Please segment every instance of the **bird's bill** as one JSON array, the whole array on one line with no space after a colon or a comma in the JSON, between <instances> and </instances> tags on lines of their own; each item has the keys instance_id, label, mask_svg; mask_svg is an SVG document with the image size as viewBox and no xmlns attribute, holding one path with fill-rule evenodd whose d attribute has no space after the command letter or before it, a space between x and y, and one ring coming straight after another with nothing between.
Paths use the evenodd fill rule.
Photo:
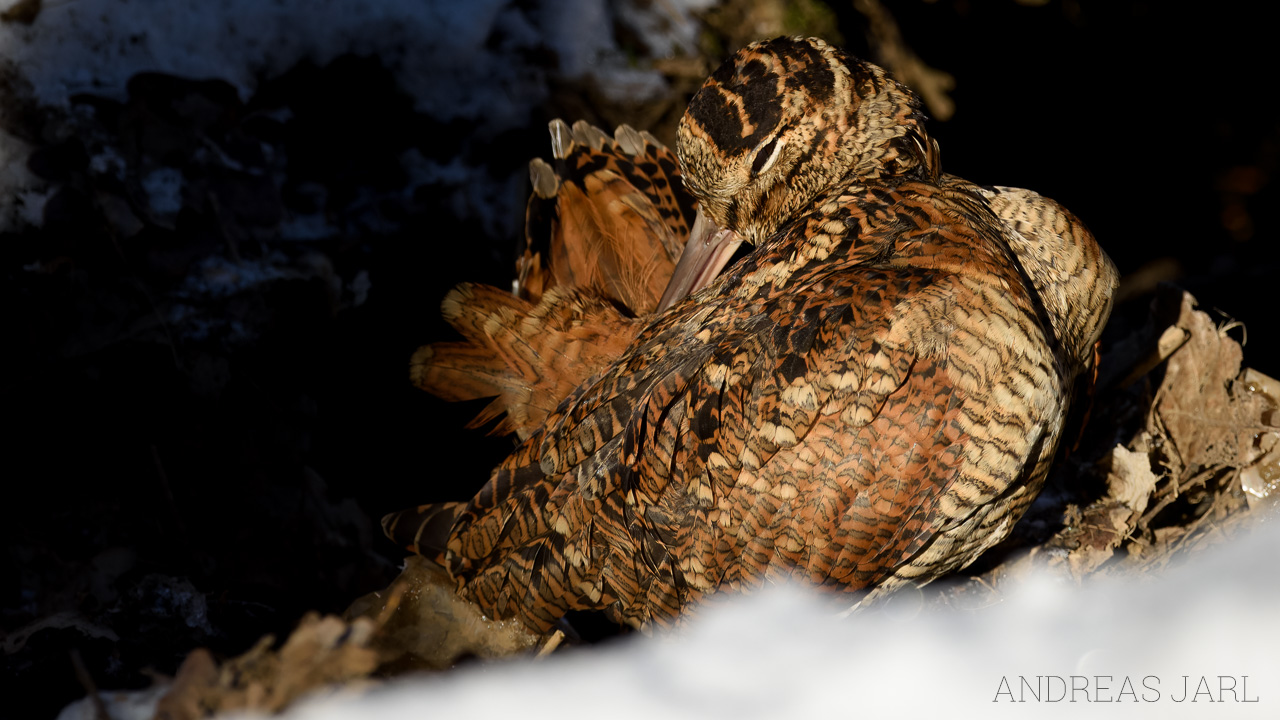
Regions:
<instances>
[{"instance_id":1,"label":"bird's bill","mask_svg":"<svg viewBox=\"0 0 1280 720\"><path fill-rule=\"evenodd\" d=\"M720 272L736 251L742 240L736 232L720 228L699 208L687 242L657 308L657 312L662 312L690 294L708 285Z\"/></svg>"}]
</instances>

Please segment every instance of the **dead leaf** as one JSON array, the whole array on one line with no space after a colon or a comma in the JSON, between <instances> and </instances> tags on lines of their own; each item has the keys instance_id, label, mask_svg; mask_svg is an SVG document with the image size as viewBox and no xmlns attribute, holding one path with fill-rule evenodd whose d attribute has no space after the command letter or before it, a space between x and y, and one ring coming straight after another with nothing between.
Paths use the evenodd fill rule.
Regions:
<instances>
[{"instance_id":1,"label":"dead leaf","mask_svg":"<svg viewBox=\"0 0 1280 720\"><path fill-rule=\"evenodd\" d=\"M227 711L246 710L278 712L306 693L331 685L346 684L368 677L379 665L379 653L369 646L374 629L373 620L361 617L349 622L336 617L307 614L279 651L273 650L274 638L269 635L263 638L248 652L217 666L209 652L201 648L192 652L181 667L171 689L158 703L155 720L194 720Z\"/></svg>"},{"instance_id":2,"label":"dead leaf","mask_svg":"<svg viewBox=\"0 0 1280 720\"><path fill-rule=\"evenodd\" d=\"M1150 496L1154 492L1159 478L1151 469L1150 458L1146 453L1136 451L1117 445L1113 450L1111 458L1111 471L1108 476L1108 497L1128 508L1136 515L1141 515L1146 509Z\"/></svg>"},{"instance_id":3,"label":"dead leaf","mask_svg":"<svg viewBox=\"0 0 1280 720\"><path fill-rule=\"evenodd\" d=\"M1113 557L1116 548L1130 538L1136 529L1160 478L1152 469L1150 458L1147 454L1116 445L1110 454L1107 480L1108 494L1082 510L1069 511L1065 527L1045 546L1067 551L1048 554L1047 566L1052 567L1065 561L1073 578L1080 579L1093 572Z\"/></svg>"},{"instance_id":4,"label":"dead leaf","mask_svg":"<svg viewBox=\"0 0 1280 720\"><path fill-rule=\"evenodd\" d=\"M1239 372L1242 358L1241 347L1214 324L1207 314L1195 309L1195 299L1188 293L1182 292L1180 313L1175 327L1190 335L1180 348L1169 357L1164 379L1157 394L1150 430L1164 433L1172 443L1180 469L1194 471L1200 468L1216 465L1240 466L1245 439L1245 426L1252 425L1247 409L1237 404L1230 389Z\"/></svg>"},{"instance_id":5,"label":"dead leaf","mask_svg":"<svg viewBox=\"0 0 1280 720\"><path fill-rule=\"evenodd\" d=\"M454 582L440 566L420 556L407 557L404 571L386 590L370 594L356 601L347 611L346 616L374 618L379 630L375 643L387 662L397 670L412 669L442 669L450 667L463 657L495 658L522 652L536 646L541 639L516 621L495 621L485 617L475 605L458 596L454 589Z\"/></svg>"},{"instance_id":6,"label":"dead leaf","mask_svg":"<svg viewBox=\"0 0 1280 720\"><path fill-rule=\"evenodd\" d=\"M1146 327L1118 344L1109 356L1113 366L1103 368L1108 387L1119 393L1164 364L1164 372L1139 428L1127 444L1114 446L1104 461L1107 494L1083 507L1068 504L1061 515L1063 528L1028 553L989 570L983 581L995 587L1034 568L1064 571L1077 581L1100 571L1136 573L1161 569L1178 555L1197 551L1222 541L1280 505L1280 383L1251 369L1241 372L1242 347L1197 306L1192 295L1171 286L1161 286ZM1108 563L1119 554L1124 560Z\"/></svg>"}]
</instances>

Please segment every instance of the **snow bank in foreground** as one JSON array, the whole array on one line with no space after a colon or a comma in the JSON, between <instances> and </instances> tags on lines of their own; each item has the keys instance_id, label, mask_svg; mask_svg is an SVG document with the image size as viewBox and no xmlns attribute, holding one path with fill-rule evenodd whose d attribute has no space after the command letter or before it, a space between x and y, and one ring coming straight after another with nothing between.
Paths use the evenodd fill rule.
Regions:
<instances>
[{"instance_id":1,"label":"snow bank in foreground","mask_svg":"<svg viewBox=\"0 0 1280 720\"><path fill-rule=\"evenodd\" d=\"M1276 557L1280 527L1274 526L1149 582L1113 581L1077 589L1042 578L1025 584L999 604L978 612L903 613L872 612L838 623L806 591L784 587L711 610L679 638L638 638L603 648L564 652L542 662L520 661L401 681L360 698L316 699L284 715L292 720L340 720L371 717L561 717L578 714L614 718L1024 717L1028 715L1062 717L1275 717L1280 703L1280 579Z\"/></svg>"}]
</instances>

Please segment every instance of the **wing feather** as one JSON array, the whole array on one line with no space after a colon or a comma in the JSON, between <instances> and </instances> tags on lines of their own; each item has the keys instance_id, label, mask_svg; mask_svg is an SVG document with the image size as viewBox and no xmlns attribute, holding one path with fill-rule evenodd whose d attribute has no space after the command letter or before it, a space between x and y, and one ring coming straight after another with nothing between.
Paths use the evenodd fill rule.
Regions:
<instances>
[{"instance_id":1,"label":"wing feather","mask_svg":"<svg viewBox=\"0 0 1280 720\"><path fill-rule=\"evenodd\" d=\"M1060 380L1033 302L992 237L991 217L969 218L959 237L929 228L955 221L929 203L944 204L946 198L924 198L910 223L881 208L878 215L840 224L862 234L847 242L848 257L791 276L783 291L760 281L756 293L741 291L759 278L751 271L788 261L755 253L729 275L645 327L617 361L570 394L500 469L460 517L449 545L467 586L479 599L509 602L510 588L534 582L523 602L505 606L535 627L547 626L566 607L600 607L629 623L672 622L683 605L717 589L742 588L793 575L851 590L893 584L972 561L984 541L963 539L961 530L998 521L988 501L1024 481L1040 482L1061 418L1051 401ZM972 212L975 203L946 206L945 214Z\"/></svg>"}]
</instances>

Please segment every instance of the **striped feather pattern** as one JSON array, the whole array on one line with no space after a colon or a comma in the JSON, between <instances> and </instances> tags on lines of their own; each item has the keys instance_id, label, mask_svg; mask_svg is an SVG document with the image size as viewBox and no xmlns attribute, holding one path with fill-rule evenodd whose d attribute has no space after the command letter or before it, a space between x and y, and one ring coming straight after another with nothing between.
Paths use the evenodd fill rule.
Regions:
<instances>
[{"instance_id":1,"label":"striped feather pattern","mask_svg":"<svg viewBox=\"0 0 1280 720\"><path fill-rule=\"evenodd\" d=\"M393 536L434 539L422 545L446 562L461 591L489 612L544 631L571 609L597 609L633 626L667 625L716 592L747 590L788 577L871 597L964 567L1005 536L1041 488L1061 436L1074 380L1093 363L1092 347L1110 310L1116 270L1083 225L1059 205L1026 190L980 187L941 172L938 145L926 134L917 98L878 69L815 40L784 38L747 47L711 77L689 106L677 142L685 185L711 219L753 241L755 249L710 285L656 316L640 317L614 360L568 391L466 505L428 506L433 532L418 532L410 517ZM556 156L611 141L575 128ZM563 276L555 259L526 275L545 288Z\"/></svg>"}]
</instances>

